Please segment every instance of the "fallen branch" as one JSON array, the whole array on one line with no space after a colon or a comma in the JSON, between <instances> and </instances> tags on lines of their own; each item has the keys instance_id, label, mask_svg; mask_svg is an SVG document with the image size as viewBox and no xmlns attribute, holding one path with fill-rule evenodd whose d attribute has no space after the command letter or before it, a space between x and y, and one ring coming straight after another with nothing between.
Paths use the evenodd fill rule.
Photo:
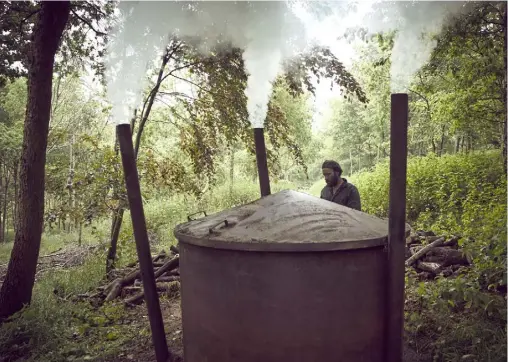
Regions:
<instances>
[{"instance_id":1,"label":"fallen branch","mask_svg":"<svg viewBox=\"0 0 508 362\"><path fill-rule=\"evenodd\" d=\"M124 302L127 305L133 305L141 303L144 297L144 291L141 291L141 292L131 297L125 299ZM172 282L157 284L156 287L158 292L162 292L171 291L172 288L174 288L174 281Z\"/></svg>"},{"instance_id":2,"label":"fallen branch","mask_svg":"<svg viewBox=\"0 0 508 362\"><path fill-rule=\"evenodd\" d=\"M433 248L438 246L441 245L444 240L444 237L442 237L425 246L417 252L412 256L406 260L405 264L408 266L412 265L415 261L417 261L427 254L427 252Z\"/></svg>"},{"instance_id":3,"label":"fallen branch","mask_svg":"<svg viewBox=\"0 0 508 362\"><path fill-rule=\"evenodd\" d=\"M61 248L60 248L54 252L50 254L44 255L39 257L41 260L41 258L45 258L61 255L66 253L66 251L59 252L63 249Z\"/></svg>"}]
</instances>

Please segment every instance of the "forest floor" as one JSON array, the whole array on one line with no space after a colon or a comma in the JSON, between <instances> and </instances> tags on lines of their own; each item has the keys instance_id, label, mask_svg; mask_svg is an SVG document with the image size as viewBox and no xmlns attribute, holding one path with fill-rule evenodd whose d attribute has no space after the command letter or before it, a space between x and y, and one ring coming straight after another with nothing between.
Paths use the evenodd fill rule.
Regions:
<instances>
[{"instance_id":1,"label":"forest floor","mask_svg":"<svg viewBox=\"0 0 508 362\"><path fill-rule=\"evenodd\" d=\"M0 328L0 362L21 361L46 361L51 362L72 361L123 362L138 361L151 362L155 359L146 307L144 303L134 306L128 306L119 299L95 307L88 301L76 301L72 296L94 289L106 282L102 277L103 257L98 246L88 246L59 248L41 256L39 260L33 306L15 320ZM488 334L499 323L479 322L478 316L462 314L444 315L432 310L419 311L417 305L409 301L406 305L406 316L416 313L423 318L419 321L406 324L406 342L404 346L404 362L454 361L501 361L503 357L492 349L492 356L480 356L490 346L478 347L478 343L487 343L487 336L502 348L506 334L501 330ZM160 300L168 346L173 353L180 357L183 353L180 298L178 293L162 293ZM0 283L3 278L7 264L1 264L0 269ZM438 359L434 358L436 351L441 345L444 351Z\"/></svg>"}]
</instances>

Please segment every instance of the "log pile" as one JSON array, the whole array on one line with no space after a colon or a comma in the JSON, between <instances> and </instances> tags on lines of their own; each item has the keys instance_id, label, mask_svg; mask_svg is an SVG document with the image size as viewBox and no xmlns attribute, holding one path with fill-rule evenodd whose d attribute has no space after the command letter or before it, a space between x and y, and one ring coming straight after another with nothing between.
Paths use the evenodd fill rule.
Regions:
<instances>
[{"instance_id":1,"label":"log pile","mask_svg":"<svg viewBox=\"0 0 508 362\"><path fill-rule=\"evenodd\" d=\"M415 269L418 275L421 280L432 280L438 275L442 275L446 277L457 275L459 270L470 265L471 261L459 247L460 236L453 236L448 238L444 236L437 236L432 232L419 231L414 235L412 235L406 239L406 267L411 267Z\"/></svg>"},{"instance_id":2,"label":"log pile","mask_svg":"<svg viewBox=\"0 0 508 362\"><path fill-rule=\"evenodd\" d=\"M143 284L141 278L141 271L137 262L133 262L123 269L114 270L111 275L108 284L101 286L93 293L77 295L76 299L87 299L96 306L108 302L119 299L123 300L124 304L130 306L142 303L144 299ZM178 295L179 289L179 258L178 249L172 245L171 252L169 255L164 251L152 257L157 289L160 294L171 295Z\"/></svg>"}]
</instances>

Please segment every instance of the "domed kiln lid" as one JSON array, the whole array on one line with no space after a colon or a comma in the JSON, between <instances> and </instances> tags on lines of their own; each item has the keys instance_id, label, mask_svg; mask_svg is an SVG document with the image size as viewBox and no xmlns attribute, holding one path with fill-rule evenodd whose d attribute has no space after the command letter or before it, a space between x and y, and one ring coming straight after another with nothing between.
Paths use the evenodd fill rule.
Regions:
<instances>
[{"instance_id":1,"label":"domed kiln lid","mask_svg":"<svg viewBox=\"0 0 508 362\"><path fill-rule=\"evenodd\" d=\"M388 233L388 221L303 193L290 190L285 190L246 204L179 225L175 229L174 234L180 242L207 247L236 250L281 251L317 251L355 249L382 245L386 242Z\"/></svg>"}]
</instances>

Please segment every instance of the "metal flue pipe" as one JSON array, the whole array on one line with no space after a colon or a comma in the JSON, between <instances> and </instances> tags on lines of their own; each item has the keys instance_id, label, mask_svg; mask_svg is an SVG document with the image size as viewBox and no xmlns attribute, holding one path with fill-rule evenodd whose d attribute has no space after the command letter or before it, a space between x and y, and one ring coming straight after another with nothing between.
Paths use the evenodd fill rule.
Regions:
<instances>
[{"instance_id":1,"label":"metal flue pipe","mask_svg":"<svg viewBox=\"0 0 508 362\"><path fill-rule=\"evenodd\" d=\"M172 361L173 359L169 352L165 335L163 320L157 291L146 226L139 181L132 139L131 129L129 124L122 124L117 126L117 133L120 149L129 205L137 252L139 261L144 293L152 335L152 339L155 349L156 358L157 362L161 362Z\"/></svg>"},{"instance_id":2,"label":"metal flue pipe","mask_svg":"<svg viewBox=\"0 0 508 362\"><path fill-rule=\"evenodd\" d=\"M260 188L261 196L266 196L271 194L269 176L267 162L266 148L265 144L264 133L264 128L254 128L254 136L256 156L258 171L258 175L260 184Z\"/></svg>"},{"instance_id":3,"label":"metal flue pipe","mask_svg":"<svg viewBox=\"0 0 508 362\"><path fill-rule=\"evenodd\" d=\"M385 348L385 362L402 362L403 353L404 294L405 270L406 204L407 143L408 123L408 94L391 94L390 149L390 174L389 205L388 262L386 315Z\"/></svg>"}]
</instances>

